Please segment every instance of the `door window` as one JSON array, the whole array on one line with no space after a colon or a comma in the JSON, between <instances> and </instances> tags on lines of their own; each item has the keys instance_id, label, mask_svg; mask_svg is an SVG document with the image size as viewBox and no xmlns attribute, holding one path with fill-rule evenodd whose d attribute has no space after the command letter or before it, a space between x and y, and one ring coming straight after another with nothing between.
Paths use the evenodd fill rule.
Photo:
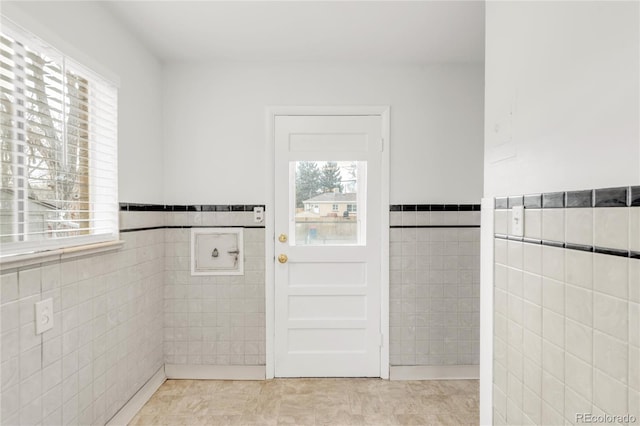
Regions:
<instances>
[{"instance_id":1,"label":"door window","mask_svg":"<svg viewBox=\"0 0 640 426\"><path fill-rule=\"evenodd\" d=\"M290 220L292 227L290 234L296 236L290 240L292 245L365 245L365 233L363 232L365 221L366 204L364 182L366 182L366 161L291 161L290 165L291 169L290 196L293 205Z\"/></svg>"}]
</instances>

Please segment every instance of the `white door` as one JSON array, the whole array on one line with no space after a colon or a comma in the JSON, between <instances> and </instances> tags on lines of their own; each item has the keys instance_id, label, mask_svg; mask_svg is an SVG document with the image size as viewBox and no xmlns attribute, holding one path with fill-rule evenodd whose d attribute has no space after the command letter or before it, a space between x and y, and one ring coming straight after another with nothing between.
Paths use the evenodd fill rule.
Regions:
<instances>
[{"instance_id":1,"label":"white door","mask_svg":"<svg viewBox=\"0 0 640 426\"><path fill-rule=\"evenodd\" d=\"M275 339L275 377L380 377L381 319L381 199L382 125L380 116L275 116Z\"/></svg>"}]
</instances>

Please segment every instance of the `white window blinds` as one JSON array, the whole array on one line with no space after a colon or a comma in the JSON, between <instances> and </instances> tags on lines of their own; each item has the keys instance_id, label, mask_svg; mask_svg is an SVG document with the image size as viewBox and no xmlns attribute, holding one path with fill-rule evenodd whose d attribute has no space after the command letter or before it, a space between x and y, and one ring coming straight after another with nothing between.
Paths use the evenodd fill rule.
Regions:
<instances>
[{"instance_id":1,"label":"white window blinds","mask_svg":"<svg viewBox=\"0 0 640 426\"><path fill-rule=\"evenodd\" d=\"M3 18L0 37L0 142L1 146L0 229L1 255L39 251L116 239L118 229L117 173L117 89L98 75L83 67L7 20Z\"/></svg>"}]
</instances>

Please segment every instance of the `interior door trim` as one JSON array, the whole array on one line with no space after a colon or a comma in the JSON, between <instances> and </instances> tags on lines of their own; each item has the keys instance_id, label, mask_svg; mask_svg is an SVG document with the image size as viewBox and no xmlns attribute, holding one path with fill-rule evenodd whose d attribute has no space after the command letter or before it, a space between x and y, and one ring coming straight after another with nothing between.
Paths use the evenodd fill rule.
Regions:
<instances>
[{"instance_id":1,"label":"interior door trim","mask_svg":"<svg viewBox=\"0 0 640 426\"><path fill-rule=\"evenodd\" d=\"M275 181L275 117L280 116L354 116L373 115L381 117L383 141L381 164L381 224L381 260L380 269L381 307L380 316L381 320L382 344L380 356L380 378L389 379L389 216L388 212L389 204L389 164L390 128L390 106L266 106L266 167L267 199L265 205L265 309L266 343L265 347L266 363L266 379L272 379L275 375L275 292L274 288L275 280L274 276L275 242Z\"/></svg>"}]
</instances>

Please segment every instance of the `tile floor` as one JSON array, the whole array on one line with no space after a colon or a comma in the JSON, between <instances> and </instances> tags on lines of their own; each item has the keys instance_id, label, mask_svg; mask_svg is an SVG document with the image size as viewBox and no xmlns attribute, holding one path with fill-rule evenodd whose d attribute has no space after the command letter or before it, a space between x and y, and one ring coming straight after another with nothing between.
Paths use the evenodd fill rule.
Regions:
<instances>
[{"instance_id":1,"label":"tile floor","mask_svg":"<svg viewBox=\"0 0 640 426\"><path fill-rule=\"evenodd\" d=\"M450 425L479 424L479 389L477 380L433 381L389 381L378 379L277 379L265 381L170 380L164 383L134 418L130 425L374 425Z\"/></svg>"}]
</instances>

